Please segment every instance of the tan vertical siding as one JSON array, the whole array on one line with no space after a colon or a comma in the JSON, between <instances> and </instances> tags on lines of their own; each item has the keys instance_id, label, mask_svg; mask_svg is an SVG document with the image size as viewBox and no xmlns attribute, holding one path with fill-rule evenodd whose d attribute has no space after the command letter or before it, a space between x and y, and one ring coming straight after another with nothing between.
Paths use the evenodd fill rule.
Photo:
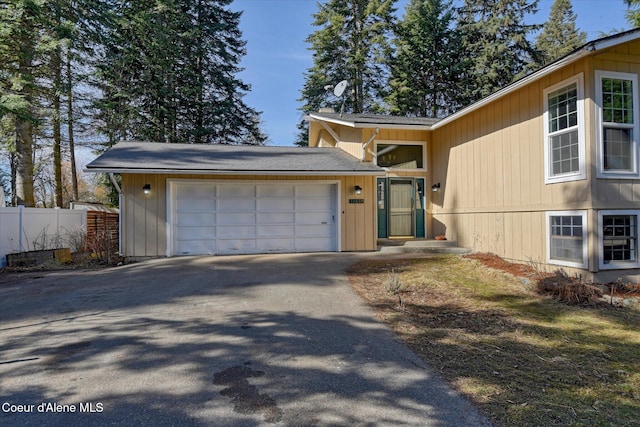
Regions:
<instances>
[{"instance_id":1,"label":"tan vertical siding","mask_svg":"<svg viewBox=\"0 0 640 427\"><path fill-rule=\"evenodd\" d=\"M340 189L340 209L337 213L341 239L340 244L342 251L370 251L376 249L375 186L375 177L369 176L311 176L303 177L266 175L262 176L206 175L145 175L123 174L122 186L124 202L121 212L123 220L123 247L125 257L152 257L165 256L167 252L167 231L166 227L167 213L167 179L174 179L256 181L296 180L313 181L338 181ZM151 183L152 193L148 196L143 195L142 188L145 183ZM365 204L349 204L348 199L361 198L365 200ZM355 185L360 185L363 189L362 196L356 196L354 190Z\"/></svg>"}]
</instances>

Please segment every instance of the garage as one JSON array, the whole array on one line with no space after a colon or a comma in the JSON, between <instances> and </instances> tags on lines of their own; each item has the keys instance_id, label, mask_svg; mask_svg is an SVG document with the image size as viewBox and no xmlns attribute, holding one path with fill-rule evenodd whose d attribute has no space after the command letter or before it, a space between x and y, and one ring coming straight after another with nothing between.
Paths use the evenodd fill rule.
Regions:
<instances>
[{"instance_id":1,"label":"garage","mask_svg":"<svg viewBox=\"0 0 640 427\"><path fill-rule=\"evenodd\" d=\"M169 256L214 254L218 255L239 254L338 251L338 229L336 220L338 205L338 183L321 181L303 182L280 181L276 182L227 182L199 180L169 180L170 203L168 215L170 225L169 242Z\"/></svg>"}]
</instances>

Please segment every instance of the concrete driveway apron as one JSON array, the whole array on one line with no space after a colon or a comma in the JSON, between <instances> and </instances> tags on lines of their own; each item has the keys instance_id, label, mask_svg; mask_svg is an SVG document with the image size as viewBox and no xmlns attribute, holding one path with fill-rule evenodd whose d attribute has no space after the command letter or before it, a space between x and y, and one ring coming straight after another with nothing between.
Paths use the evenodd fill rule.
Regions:
<instances>
[{"instance_id":1,"label":"concrete driveway apron","mask_svg":"<svg viewBox=\"0 0 640 427\"><path fill-rule=\"evenodd\" d=\"M328 426L484 426L490 424L465 399L461 398L388 331L352 291L343 272L347 266L368 254L309 254L220 257L187 257L153 260L111 269L80 271L34 272L0 276L0 425L101 426L105 425Z\"/></svg>"}]
</instances>

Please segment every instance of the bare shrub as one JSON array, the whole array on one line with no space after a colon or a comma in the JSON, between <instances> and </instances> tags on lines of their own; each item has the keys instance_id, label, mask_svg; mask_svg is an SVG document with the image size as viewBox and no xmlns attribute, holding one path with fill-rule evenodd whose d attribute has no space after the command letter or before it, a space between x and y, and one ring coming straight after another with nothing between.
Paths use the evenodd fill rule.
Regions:
<instances>
[{"instance_id":1,"label":"bare shrub","mask_svg":"<svg viewBox=\"0 0 640 427\"><path fill-rule=\"evenodd\" d=\"M92 257L96 259L100 263L109 265L116 264L120 259L118 252L118 240L112 238L113 234L108 225L105 229L96 230L95 235L87 239L87 248L91 253Z\"/></svg>"},{"instance_id":2,"label":"bare shrub","mask_svg":"<svg viewBox=\"0 0 640 427\"><path fill-rule=\"evenodd\" d=\"M537 292L543 295L547 295L559 301L574 304L598 304L604 292L599 287L572 279L565 274L557 273L555 275L541 279L537 283Z\"/></svg>"},{"instance_id":3,"label":"bare shrub","mask_svg":"<svg viewBox=\"0 0 640 427\"><path fill-rule=\"evenodd\" d=\"M392 270L388 272L387 278L384 284L384 288L386 292L392 295L396 295L404 290L406 286L402 279L402 275L398 273L397 274L393 268Z\"/></svg>"},{"instance_id":4,"label":"bare shrub","mask_svg":"<svg viewBox=\"0 0 640 427\"><path fill-rule=\"evenodd\" d=\"M81 227L77 227L70 230L64 229L65 233L63 238L64 242L70 249L72 253L82 252L86 250L87 246L87 233L85 229Z\"/></svg>"}]
</instances>

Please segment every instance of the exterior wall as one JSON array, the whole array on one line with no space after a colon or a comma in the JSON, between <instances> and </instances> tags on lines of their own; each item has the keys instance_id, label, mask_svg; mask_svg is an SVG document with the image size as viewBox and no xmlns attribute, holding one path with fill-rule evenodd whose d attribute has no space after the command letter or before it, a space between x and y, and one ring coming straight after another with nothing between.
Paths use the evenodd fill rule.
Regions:
<instances>
[{"instance_id":1,"label":"exterior wall","mask_svg":"<svg viewBox=\"0 0 640 427\"><path fill-rule=\"evenodd\" d=\"M123 256L131 258L156 257L165 257L167 250L167 179L221 180L248 181L298 180L327 180L340 181L340 230L342 251L371 251L376 249L375 196L375 176L314 176L310 177L266 176L188 175L122 174L122 182L123 202L121 207L122 225L122 240ZM356 198L354 188L357 184L363 188L363 194L357 197L365 200L364 204L350 204L348 200ZM147 183L151 185L151 194L144 196L142 188Z\"/></svg>"},{"instance_id":2,"label":"exterior wall","mask_svg":"<svg viewBox=\"0 0 640 427\"><path fill-rule=\"evenodd\" d=\"M545 185L544 157L543 90L583 72L586 87L591 83L588 61L583 60L501 98L434 131L430 166L433 182L441 182L441 190L433 194L431 206L434 232L447 234L447 238L473 250L491 252L506 258L523 262L546 263L546 211L588 209L592 204L590 180L593 171L587 169L587 179ZM586 163L592 165L594 153L587 148ZM585 145L591 146L592 135L588 131ZM591 114L585 114L586 125L590 128ZM593 107L587 101L583 107L589 112Z\"/></svg>"},{"instance_id":3,"label":"exterior wall","mask_svg":"<svg viewBox=\"0 0 640 427\"><path fill-rule=\"evenodd\" d=\"M634 269L599 270L598 210L640 209L640 179L605 179L597 177L597 135L595 70L640 74L640 41L634 41L601 52L570 65L434 131L430 165L433 181L442 183L441 191L433 195L431 210L434 232L446 230L447 237L472 250L491 252L512 260L536 264L548 270L561 270L584 279L603 282L621 279L637 282L640 278L639 271ZM581 73L584 81L584 108L586 179L545 184L544 157L544 90ZM584 270L547 264L546 242L547 234L545 212L550 211L587 211L588 268Z\"/></svg>"}]
</instances>

